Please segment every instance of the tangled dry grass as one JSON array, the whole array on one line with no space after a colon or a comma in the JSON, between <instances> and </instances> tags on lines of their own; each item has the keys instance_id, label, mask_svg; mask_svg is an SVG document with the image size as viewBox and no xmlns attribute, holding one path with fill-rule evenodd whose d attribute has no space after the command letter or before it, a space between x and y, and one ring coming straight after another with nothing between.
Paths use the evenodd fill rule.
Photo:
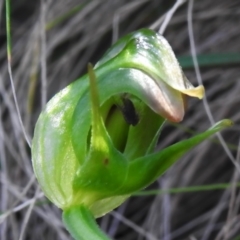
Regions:
<instances>
[{"instance_id":1,"label":"tangled dry grass","mask_svg":"<svg viewBox=\"0 0 240 240\"><path fill-rule=\"evenodd\" d=\"M224 118L230 118L235 122L235 126L214 139L205 142L189 153L176 164L156 183L151 188L163 188L184 187L217 183L233 183L229 189L199 192L155 195L140 197L133 197L115 211L99 220L101 226L113 239L162 240L194 239L209 240L219 240L240 239L240 217L239 213L240 195L236 184L239 180L240 173L239 169L240 73L239 63L240 47L240 2L236 0L167 1L161 0L108 0L104 1L96 0L89 1L79 0L37 1L20 0L12 2L12 71L17 100L27 136L31 139L35 123L42 107L54 94L84 73L88 62L95 63L109 46L121 36L127 33L143 27L148 27L164 33L177 55L182 56L208 55L208 63L191 64L184 71L193 83L203 82L206 89L206 99L202 102L190 99L188 113L181 125L168 125L164 130L159 143L159 149L209 127L212 123ZM1 240L14 240L33 239L40 240L57 239L65 240L70 238L61 221L61 212L44 198L33 175L30 150L22 131L15 105L7 67L4 13L1 17L0 80L0 178ZM223 55L218 54L225 54L225 65L217 62ZM0 7L4 9L3 1L0 1ZM209 59L209 54L216 57Z\"/></svg>"}]
</instances>

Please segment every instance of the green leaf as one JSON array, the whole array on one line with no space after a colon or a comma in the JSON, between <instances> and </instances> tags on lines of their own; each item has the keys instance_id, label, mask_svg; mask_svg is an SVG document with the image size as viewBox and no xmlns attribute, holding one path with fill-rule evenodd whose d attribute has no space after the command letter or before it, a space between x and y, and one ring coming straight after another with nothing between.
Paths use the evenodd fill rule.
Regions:
<instances>
[{"instance_id":1,"label":"green leaf","mask_svg":"<svg viewBox=\"0 0 240 240\"><path fill-rule=\"evenodd\" d=\"M231 53L215 53L205 54L201 54L197 56L197 60L200 67L213 67L235 65L239 65L240 63L240 53L233 53L229 52ZM179 56L178 59L179 62L183 69L184 68L193 68L194 66L192 56Z\"/></svg>"}]
</instances>

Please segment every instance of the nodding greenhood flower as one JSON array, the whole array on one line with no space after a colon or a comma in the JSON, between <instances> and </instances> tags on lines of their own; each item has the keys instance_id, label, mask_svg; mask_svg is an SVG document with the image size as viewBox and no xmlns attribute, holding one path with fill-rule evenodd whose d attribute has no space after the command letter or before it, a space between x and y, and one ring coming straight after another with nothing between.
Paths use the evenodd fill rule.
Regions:
<instances>
[{"instance_id":1,"label":"nodding greenhood flower","mask_svg":"<svg viewBox=\"0 0 240 240\"><path fill-rule=\"evenodd\" d=\"M192 138L173 145L158 152L153 152L160 132L165 119L175 122L181 121L185 111L185 95L202 98L204 93L204 86L193 87L184 75L168 42L160 35L148 29L144 29L123 37L114 45L110 49L96 65L94 69L89 65L87 74L71 84L54 96L41 114L36 125L33 142L32 155L34 171L45 195L56 205L64 211L77 206L86 206L95 217L101 216L115 208L134 192L143 189L155 180L187 151L214 133L229 125L229 121L225 120L207 131Z\"/></svg>"}]
</instances>

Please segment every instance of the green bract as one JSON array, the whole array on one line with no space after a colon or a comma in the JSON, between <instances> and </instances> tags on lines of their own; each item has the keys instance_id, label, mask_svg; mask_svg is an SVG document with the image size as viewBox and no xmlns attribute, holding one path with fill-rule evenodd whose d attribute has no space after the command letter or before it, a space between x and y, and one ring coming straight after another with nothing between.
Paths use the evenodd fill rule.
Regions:
<instances>
[{"instance_id":1,"label":"green bract","mask_svg":"<svg viewBox=\"0 0 240 240\"><path fill-rule=\"evenodd\" d=\"M96 217L103 215L119 205L134 192L144 188L155 180L187 151L216 132L232 124L229 120L224 120L209 130L190 139L180 142L158 152L153 152L160 132L165 119L176 122L181 121L184 115L185 107L185 95L202 98L205 90L202 86L194 88L184 75L168 42L160 35L148 29L144 29L128 35L119 40L103 57L96 65L94 69L89 65L87 74L71 84L54 96L41 114L36 125L33 142L32 155L34 171L45 195L56 205L65 211L80 206L85 206Z\"/></svg>"}]
</instances>

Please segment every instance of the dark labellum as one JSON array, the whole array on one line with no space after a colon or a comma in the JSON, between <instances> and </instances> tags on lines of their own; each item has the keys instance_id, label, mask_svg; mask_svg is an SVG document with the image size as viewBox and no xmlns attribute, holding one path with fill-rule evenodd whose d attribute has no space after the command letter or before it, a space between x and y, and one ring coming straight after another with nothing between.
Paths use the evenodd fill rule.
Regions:
<instances>
[{"instance_id":1,"label":"dark labellum","mask_svg":"<svg viewBox=\"0 0 240 240\"><path fill-rule=\"evenodd\" d=\"M126 98L122 98L123 105L120 108L124 117L125 121L129 124L134 126L138 124L139 121L139 117L131 100Z\"/></svg>"}]
</instances>

